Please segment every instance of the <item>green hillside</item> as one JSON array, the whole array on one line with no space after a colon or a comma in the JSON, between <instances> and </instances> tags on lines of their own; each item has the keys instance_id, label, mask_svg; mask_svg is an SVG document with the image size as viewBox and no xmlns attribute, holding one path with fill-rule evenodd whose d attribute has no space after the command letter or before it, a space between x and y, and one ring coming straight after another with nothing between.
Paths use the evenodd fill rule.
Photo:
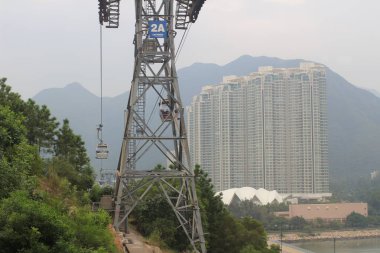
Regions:
<instances>
[{"instance_id":1,"label":"green hillside","mask_svg":"<svg viewBox=\"0 0 380 253\"><path fill-rule=\"evenodd\" d=\"M38 106L33 100L23 101L17 93L12 92L10 86L6 85L6 79L2 78L0 82L0 209L0 253L24 252L33 253L107 253L118 252L114 244L114 239L109 229L110 217L105 211L91 212L91 201L89 193L94 183L94 175L83 142L80 137L73 132L69 125L69 121L65 119L62 125L51 115L49 109L44 106Z\"/></svg>"}]
</instances>

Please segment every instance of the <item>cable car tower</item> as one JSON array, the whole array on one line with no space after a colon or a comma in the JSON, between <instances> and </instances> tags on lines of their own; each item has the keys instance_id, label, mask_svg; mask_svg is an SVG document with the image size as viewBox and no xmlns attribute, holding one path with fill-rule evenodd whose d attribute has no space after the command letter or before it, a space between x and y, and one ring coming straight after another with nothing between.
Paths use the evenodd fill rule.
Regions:
<instances>
[{"instance_id":1,"label":"cable car tower","mask_svg":"<svg viewBox=\"0 0 380 253\"><path fill-rule=\"evenodd\" d=\"M118 166L115 190L115 211L113 224L116 229L126 229L128 216L143 198L149 196L149 192L153 186L157 187L166 199L179 222L180 226L188 238L195 252L206 252L205 242L200 213L196 192L193 168L190 162L189 150L184 119L184 106L181 101L176 68L176 55L174 41L177 29L183 30L185 35L190 24L194 23L205 0L135 0L136 17L134 43L135 49L135 57L133 77L128 103L124 134ZM99 18L101 24L108 23L106 27L117 28L119 23L118 19L119 15L119 0L99 0ZM141 166L141 158L150 158L149 153L153 148L172 164L171 169L155 170ZM146 100L156 101L154 111L159 120L154 123L150 116L146 115Z\"/></svg>"}]
</instances>

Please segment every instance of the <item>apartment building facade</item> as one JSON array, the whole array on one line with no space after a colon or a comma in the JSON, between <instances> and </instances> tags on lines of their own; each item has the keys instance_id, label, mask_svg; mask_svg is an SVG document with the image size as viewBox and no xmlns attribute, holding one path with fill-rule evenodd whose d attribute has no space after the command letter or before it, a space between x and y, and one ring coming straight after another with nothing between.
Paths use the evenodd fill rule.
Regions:
<instances>
[{"instance_id":1,"label":"apartment building facade","mask_svg":"<svg viewBox=\"0 0 380 253\"><path fill-rule=\"evenodd\" d=\"M203 87L201 94L195 96L187 111L188 133L191 155L193 163L199 164L209 175L217 191L246 186L271 190L276 190L280 193L328 193L328 183L327 101L325 67L312 63L301 63L300 68L283 68L261 67L259 71L243 77L228 76L224 78L223 83L217 85Z\"/></svg>"}]
</instances>

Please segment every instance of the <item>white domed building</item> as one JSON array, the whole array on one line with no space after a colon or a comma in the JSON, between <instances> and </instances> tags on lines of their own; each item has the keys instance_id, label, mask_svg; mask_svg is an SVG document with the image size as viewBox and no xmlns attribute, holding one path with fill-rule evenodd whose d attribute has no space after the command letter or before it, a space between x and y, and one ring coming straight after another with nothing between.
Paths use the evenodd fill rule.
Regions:
<instances>
[{"instance_id":1,"label":"white domed building","mask_svg":"<svg viewBox=\"0 0 380 253\"><path fill-rule=\"evenodd\" d=\"M251 187L243 187L241 188L234 188L222 191L216 193L216 195L222 195L222 200L225 205L229 205L232 203L238 203L247 200L251 201L258 205L265 205L275 203L282 203L284 200L282 196L275 190L271 191L266 190L262 188L257 190Z\"/></svg>"}]
</instances>

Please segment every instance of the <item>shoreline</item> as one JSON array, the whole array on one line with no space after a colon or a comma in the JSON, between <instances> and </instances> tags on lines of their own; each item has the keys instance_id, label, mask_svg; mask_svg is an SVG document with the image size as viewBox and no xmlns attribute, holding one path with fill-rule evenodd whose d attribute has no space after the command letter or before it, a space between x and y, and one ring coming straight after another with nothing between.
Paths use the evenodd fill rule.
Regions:
<instances>
[{"instance_id":1,"label":"shoreline","mask_svg":"<svg viewBox=\"0 0 380 253\"><path fill-rule=\"evenodd\" d=\"M290 242L315 241L319 241L332 240L335 238L336 240L351 239L377 238L380 238L380 229L360 229L358 230L346 230L324 231L320 231L312 234L304 232L284 232L282 238L282 242ZM268 235L268 242L273 241L280 241L280 235L272 233Z\"/></svg>"}]
</instances>

